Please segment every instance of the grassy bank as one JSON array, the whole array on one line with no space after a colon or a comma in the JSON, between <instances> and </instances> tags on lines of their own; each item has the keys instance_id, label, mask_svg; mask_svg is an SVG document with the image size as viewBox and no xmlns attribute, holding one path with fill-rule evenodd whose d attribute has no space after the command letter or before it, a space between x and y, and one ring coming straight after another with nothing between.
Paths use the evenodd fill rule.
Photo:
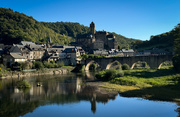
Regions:
<instances>
[{"instance_id":1,"label":"grassy bank","mask_svg":"<svg viewBox=\"0 0 180 117\"><path fill-rule=\"evenodd\" d=\"M140 97L148 99L158 100L171 101L180 101L180 74L176 74L172 68L168 68L170 69L162 69L158 70L148 69L142 69L128 70L124 70L124 76L122 77L118 77L111 80L105 85L102 86L111 90L115 90L119 92L122 96L135 97Z\"/></svg>"}]
</instances>

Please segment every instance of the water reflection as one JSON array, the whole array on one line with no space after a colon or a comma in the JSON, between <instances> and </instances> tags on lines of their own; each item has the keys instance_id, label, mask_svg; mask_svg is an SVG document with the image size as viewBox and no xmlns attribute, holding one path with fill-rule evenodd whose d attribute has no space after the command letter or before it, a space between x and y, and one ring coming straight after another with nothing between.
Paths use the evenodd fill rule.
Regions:
<instances>
[{"instance_id":1,"label":"water reflection","mask_svg":"<svg viewBox=\"0 0 180 117\"><path fill-rule=\"evenodd\" d=\"M118 94L108 94L98 91L97 87L90 86L84 85L85 81L90 81L94 80L93 74L92 76L91 73L87 73L89 74L80 75L76 75L72 74L59 76L56 75L52 76L40 76L22 79L1 80L0 83L0 117L12 117L23 116L30 112L32 112L38 108L38 107L43 106L55 104L59 105L72 104L78 104L82 101L85 101L90 102L91 106L90 108L92 113L96 114L97 112L97 104L102 103L102 104L106 104L111 100L115 100L117 95ZM31 88L29 89L24 90L20 90L14 86L17 84L15 83L19 80L27 80L31 83ZM37 83L39 83L43 86L37 86ZM113 108L117 108L116 106ZM179 111L178 108L177 111Z\"/></svg>"},{"instance_id":2,"label":"water reflection","mask_svg":"<svg viewBox=\"0 0 180 117\"><path fill-rule=\"evenodd\" d=\"M108 96L108 94L95 93L96 87L86 86L83 82L87 79L91 80L93 79L92 75L90 78L86 77L82 77L74 75L70 74L72 75L56 76L40 76L36 77L23 79L29 81L31 85L31 89L21 90L15 87L15 85L18 80L19 79L3 80L1 81L0 96L0 100L1 104L0 109L0 115L1 117L8 116L19 116L25 114L25 112L31 111L40 105L53 104L53 103L57 104L76 103L81 101L79 100L83 100L90 101L91 103L91 109L94 114L96 111L96 102L100 102L107 103L110 98L113 98ZM21 111L17 111L16 107L20 107ZM30 108L23 108L24 105L26 105ZM37 86L37 83L39 83L43 86ZM11 105L7 104L11 103ZM13 113L18 113L16 114Z\"/></svg>"}]
</instances>

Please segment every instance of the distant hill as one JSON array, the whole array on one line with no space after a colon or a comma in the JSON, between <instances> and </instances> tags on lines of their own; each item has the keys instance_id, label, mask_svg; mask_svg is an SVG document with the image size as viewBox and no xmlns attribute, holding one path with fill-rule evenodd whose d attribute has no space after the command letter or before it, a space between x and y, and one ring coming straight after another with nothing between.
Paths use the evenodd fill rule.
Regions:
<instances>
[{"instance_id":1,"label":"distant hill","mask_svg":"<svg viewBox=\"0 0 180 117\"><path fill-rule=\"evenodd\" d=\"M39 42L46 43L48 38L51 37L52 42L54 43L63 44L67 44L74 40L73 38L68 36L59 34L54 31L51 29L45 26L41 23L30 17L22 13L14 12L10 9L0 8L0 42L3 43L7 44L18 43L23 40L35 42Z\"/></svg>"},{"instance_id":2,"label":"distant hill","mask_svg":"<svg viewBox=\"0 0 180 117\"><path fill-rule=\"evenodd\" d=\"M149 49L157 48L171 52L175 51L174 50L175 39L180 38L180 34L179 34L178 30L180 30L180 24L178 24L175 28L168 32L153 36L152 35L149 41L145 41L141 42L143 41L140 42L136 41L133 45L134 48L140 51L142 50Z\"/></svg>"},{"instance_id":3,"label":"distant hill","mask_svg":"<svg viewBox=\"0 0 180 117\"><path fill-rule=\"evenodd\" d=\"M70 36L71 37L76 38L77 34L86 33L88 33L90 29L89 27L82 25L78 24L80 23L65 22L40 22L45 26L53 30L57 33L61 34L62 35Z\"/></svg>"},{"instance_id":4,"label":"distant hill","mask_svg":"<svg viewBox=\"0 0 180 117\"><path fill-rule=\"evenodd\" d=\"M45 26L51 29L60 34L70 36L74 38L76 38L77 34L86 33L88 33L90 30L90 28L86 26L82 25L78 24L80 23L64 22L42 22ZM138 40L135 39L127 38L119 34L117 34L113 32L113 33L116 37L116 41L117 41L119 46L121 47L119 48L131 48L133 44L134 43ZM140 41L139 39L138 41Z\"/></svg>"},{"instance_id":5,"label":"distant hill","mask_svg":"<svg viewBox=\"0 0 180 117\"><path fill-rule=\"evenodd\" d=\"M13 10L12 9L0 8L0 43L10 44L17 43L18 43L23 40L23 41L27 41L38 42L46 43L48 38L51 37L52 42L58 44L66 44L66 45L73 41L75 41L77 35L83 33L88 33L90 29L89 27L82 25L78 23L66 22L39 22L34 19L22 13L17 12L13 12ZM138 40L127 38L119 34L113 33L116 37L116 39L120 48L131 48L133 43L134 43L141 40Z\"/></svg>"},{"instance_id":6,"label":"distant hill","mask_svg":"<svg viewBox=\"0 0 180 117\"><path fill-rule=\"evenodd\" d=\"M120 48L123 49L129 49L133 47L134 46L132 45L138 41L143 42L141 40L129 38L123 36L119 34L117 34L113 32L114 36L115 34L116 40L117 41Z\"/></svg>"}]
</instances>

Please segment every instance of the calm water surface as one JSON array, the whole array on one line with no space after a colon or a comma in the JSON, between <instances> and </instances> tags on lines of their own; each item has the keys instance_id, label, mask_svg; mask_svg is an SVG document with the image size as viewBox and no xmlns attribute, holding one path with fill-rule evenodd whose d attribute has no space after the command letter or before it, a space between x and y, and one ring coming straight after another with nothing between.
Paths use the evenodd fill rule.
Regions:
<instances>
[{"instance_id":1,"label":"calm water surface","mask_svg":"<svg viewBox=\"0 0 180 117\"><path fill-rule=\"evenodd\" d=\"M85 81L89 81L94 80L92 76L88 74L85 76L80 76L73 74L68 75L54 76L38 76L24 79L30 81L32 88L24 90L20 90L15 87L16 82L21 79L0 80L0 117L16 117L20 116L25 117L73 117L71 116L80 117L121 117L176 117L180 116L178 110L180 110L178 104L169 102L157 101L151 101L138 98L132 98L122 97L119 95L111 95L98 93L98 94L94 92L95 88L94 87L90 87L83 85ZM39 83L43 86L37 87L37 83Z\"/></svg>"}]
</instances>

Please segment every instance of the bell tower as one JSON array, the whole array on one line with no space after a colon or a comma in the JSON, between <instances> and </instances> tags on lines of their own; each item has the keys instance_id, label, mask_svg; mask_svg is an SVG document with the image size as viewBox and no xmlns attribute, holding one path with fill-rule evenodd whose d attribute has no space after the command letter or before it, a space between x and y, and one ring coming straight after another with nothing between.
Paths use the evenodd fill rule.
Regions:
<instances>
[{"instance_id":1,"label":"bell tower","mask_svg":"<svg viewBox=\"0 0 180 117\"><path fill-rule=\"evenodd\" d=\"M90 27L90 33L93 35L95 35L95 26L94 22L91 22Z\"/></svg>"}]
</instances>

